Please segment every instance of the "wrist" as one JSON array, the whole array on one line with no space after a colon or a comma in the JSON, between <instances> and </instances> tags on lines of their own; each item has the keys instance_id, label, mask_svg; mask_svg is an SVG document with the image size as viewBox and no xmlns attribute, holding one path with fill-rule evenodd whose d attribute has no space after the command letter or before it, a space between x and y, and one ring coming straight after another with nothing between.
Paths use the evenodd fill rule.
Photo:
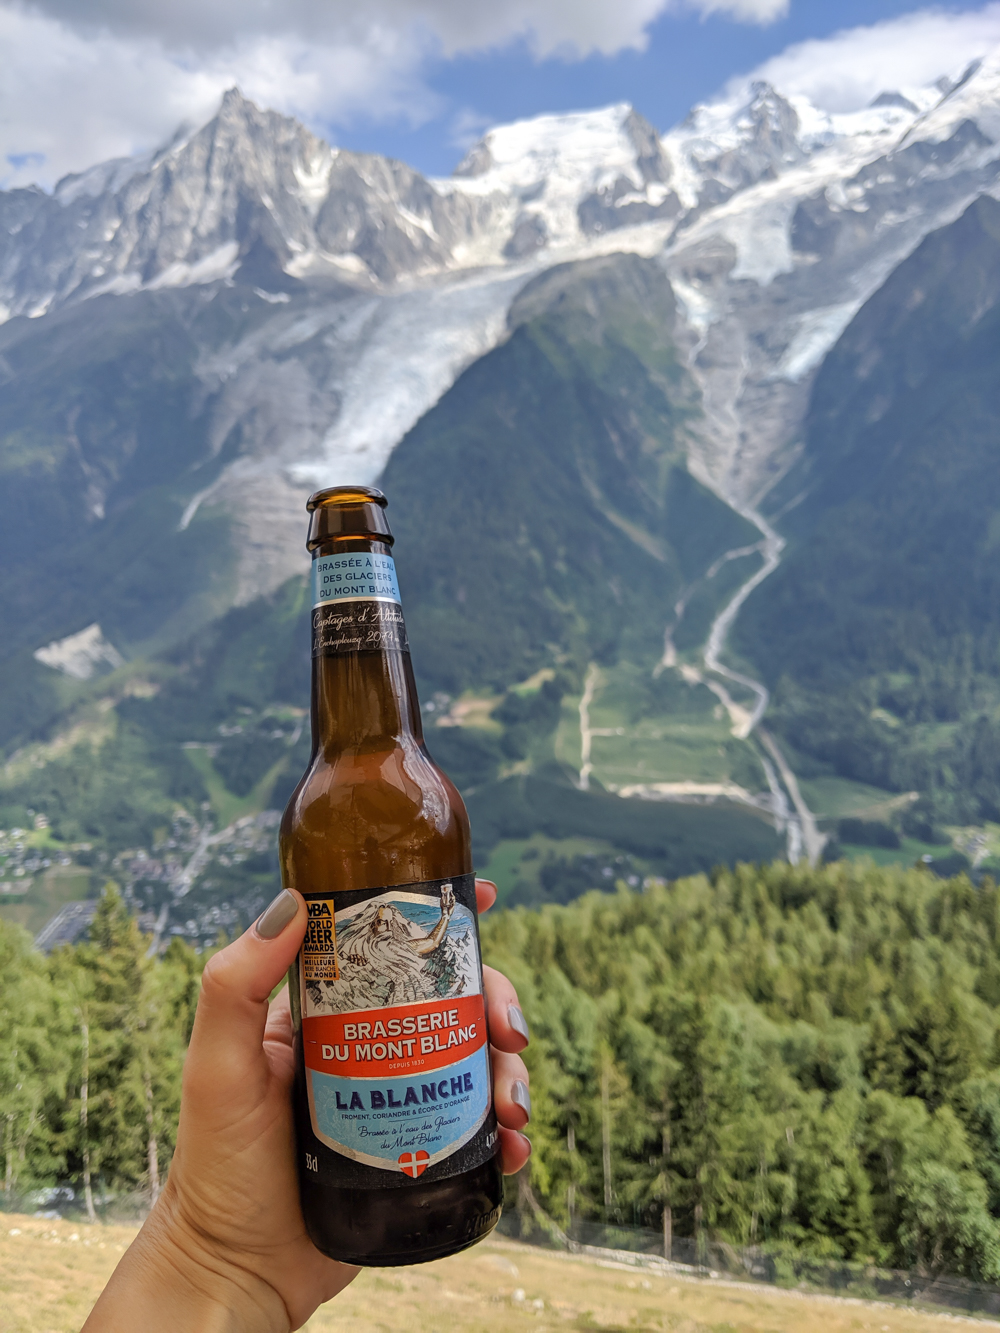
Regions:
<instances>
[{"instance_id":1,"label":"wrist","mask_svg":"<svg viewBox=\"0 0 1000 1333\"><path fill-rule=\"evenodd\" d=\"M237 1262L186 1222L169 1184L112 1277L85 1326L84 1333L130 1333L141 1326L144 1333L229 1333L286 1333L292 1327L283 1300L270 1284Z\"/></svg>"}]
</instances>

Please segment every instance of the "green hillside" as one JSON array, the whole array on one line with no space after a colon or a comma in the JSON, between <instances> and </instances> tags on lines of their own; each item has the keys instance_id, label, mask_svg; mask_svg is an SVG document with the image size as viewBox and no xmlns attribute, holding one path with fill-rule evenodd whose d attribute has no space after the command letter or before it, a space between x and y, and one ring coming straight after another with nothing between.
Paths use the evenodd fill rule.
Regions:
<instances>
[{"instance_id":1,"label":"green hillside","mask_svg":"<svg viewBox=\"0 0 1000 1333\"><path fill-rule=\"evenodd\" d=\"M758 531L692 478L686 468L686 433L699 412L696 391L673 346L674 298L661 266L631 255L555 268L527 286L510 313L511 335L506 343L474 364L395 449L381 482L391 501L407 618L421 676L434 686L455 692L469 686L503 687L549 665L566 664L580 674L590 659L611 664L621 658L656 664L678 595L726 550L757 541Z\"/></svg>"},{"instance_id":2,"label":"green hillside","mask_svg":"<svg viewBox=\"0 0 1000 1333\"><path fill-rule=\"evenodd\" d=\"M864 306L826 359L814 385L801 463L772 501L776 510L798 495L803 497L779 522L791 541L780 569L752 596L736 628L734 646L757 664L775 689L774 726L790 741L805 775L833 772L894 791L919 791L925 798L911 818L927 827L929 822L971 823L1000 817L1000 566L996 560L1000 536L1000 203L982 197L954 224L929 236Z\"/></svg>"},{"instance_id":3,"label":"green hillside","mask_svg":"<svg viewBox=\"0 0 1000 1333\"><path fill-rule=\"evenodd\" d=\"M209 505L182 533L178 525L190 497L209 485L240 444L232 438L214 450L209 441L210 410L193 369L206 346L233 338L253 320L241 291L209 289L97 298L39 320L12 319L0 329L0 748L37 735L81 694L70 682L32 659L33 649L96 623L126 656L156 652L189 637L195 627L218 616L231 604L234 570L228 520Z\"/></svg>"}]
</instances>

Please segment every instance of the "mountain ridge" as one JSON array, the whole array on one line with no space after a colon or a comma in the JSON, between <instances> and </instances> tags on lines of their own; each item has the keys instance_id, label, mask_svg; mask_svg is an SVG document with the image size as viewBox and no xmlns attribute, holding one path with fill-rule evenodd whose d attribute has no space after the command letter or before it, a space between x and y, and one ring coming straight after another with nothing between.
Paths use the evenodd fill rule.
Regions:
<instances>
[{"instance_id":1,"label":"mountain ridge","mask_svg":"<svg viewBox=\"0 0 1000 1333\"><path fill-rule=\"evenodd\" d=\"M609 824L594 848L579 841L588 816L568 787L640 793L644 847L663 847L664 801L720 802L701 830L730 828L719 858L767 855L784 829L794 857L790 785L753 738L752 713L774 690L773 723L803 780L877 771L836 757L863 707L853 695L830 710L798 675L788 686L753 632L722 648L723 611L768 574L739 615L763 626L778 600L783 644L809 614L787 611L792 563L809 560L800 522L842 544L833 492L845 456L814 427L830 369L930 234L956 226L972 204L1000 193L1000 63L993 57L945 88L905 89L862 111L834 117L759 83L703 108L662 136L626 105L496 127L448 181L429 181L401 164L332 149L296 123L229 93L218 117L143 160L103 164L56 187L0 196L0 296L23 306L0 326L0 541L7 543L0 595L0 746L23 749L0 794L19 820L66 805L63 834L97 838L103 856L149 855L175 801L192 821L192 846L279 801L303 756L304 628L303 499L317 484L384 479L394 498L401 576L434 750L479 802L479 820L503 846L525 842L524 810L509 784L529 780L549 850L575 884L583 856L632 854ZM182 930L189 906L201 930L236 876L214 865L171 907L169 857L156 873L138 856L136 901ZM461 588L440 583L433 544L453 510L470 554ZM898 755L878 769L887 801L901 779ZM680 872L680 863L645 860L634 874ZM711 865L712 847L690 844L691 865ZM97 745L108 782L86 769ZM58 559L36 558L58 533ZM541 497L557 516L546 531Z\"/></svg>"},{"instance_id":2,"label":"mountain ridge","mask_svg":"<svg viewBox=\"0 0 1000 1333\"><path fill-rule=\"evenodd\" d=\"M989 60L955 90L916 90L868 110L834 118L762 84L694 111L684 124L660 136L628 106L537 119L491 130L456 177L431 182L401 164L332 149L287 118L259 111L234 89L212 121L141 160L106 164L61 182L51 197L32 190L0 193L0 299L6 311L34 315L105 289L122 299L145 290L215 290L236 282L263 311L250 338L211 349L194 367L201 399L219 404L212 439L238 428L245 442L214 489L188 503L220 503L244 529L267 522L284 535L237 578L237 602L278 586L300 558L292 519L305 488L336 481L376 479L399 440L469 364L505 336L505 315L520 286L551 265L619 251L662 256L680 303L687 354L703 400L704 426L690 438L689 465L700 481L737 505L754 504L792 465L812 372L854 311L923 234L996 179L995 149L963 142L947 163L927 162L894 185L898 197L917 184L927 195L924 218L897 204L879 166L851 185L865 163L881 163L922 118L939 138L974 112L993 128L996 74ZM296 404L290 441L260 424L278 401ZM876 232L859 224L862 208L881 221Z\"/></svg>"}]
</instances>

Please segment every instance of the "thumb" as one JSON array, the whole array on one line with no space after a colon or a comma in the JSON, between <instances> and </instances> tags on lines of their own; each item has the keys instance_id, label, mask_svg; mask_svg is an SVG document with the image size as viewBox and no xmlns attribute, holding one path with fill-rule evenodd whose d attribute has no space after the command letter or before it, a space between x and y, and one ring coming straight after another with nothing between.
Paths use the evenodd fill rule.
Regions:
<instances>
[{"instance_id":1,"label":"thumb","mask_svg":"<svg viewBox=\"0 0 1000 1333\"><path fill-rule=\"evenodd\" d=\"M210 958L205 968L185 1070L186 1081L197 1083L204 1079L218 1088L222 1082L267 1077L267 1066L262 1047L270 994L282 980L302 944L308 919L304 899L295 890L284 889L250 928L240 938Z\"/></svg>"}]
</instances>

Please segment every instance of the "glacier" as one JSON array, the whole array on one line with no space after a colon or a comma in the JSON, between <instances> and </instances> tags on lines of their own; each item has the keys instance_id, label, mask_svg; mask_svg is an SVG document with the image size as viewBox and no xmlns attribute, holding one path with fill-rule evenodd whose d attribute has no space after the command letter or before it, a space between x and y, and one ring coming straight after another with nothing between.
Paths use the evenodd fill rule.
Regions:
<instances>
[{"instance_id":1,"label":"glacier","mask_svg":"<svg viewBox=\"0 0 1000 1333\"><path fill-rule=\"evenodd\" d=\"M930 231L951 221L979 194L1000 191L1000 55L992 54L954 83L889 90L866 109L834 115L758 81L695 108L683 123L661 134L627 104L525 120L489 130L448 179L427 179L401 163L331 147L292 119L258 108L233 89L209 124L178 135L157 153L101 164L59 183L52 195L36 188L0 192L0 315L43 320L70 303L174 288L243 285L262 312L252 331L234 345L204 347L197 372L212 402L214 450L240 425L241 453L186 506L184 528L204 504L227 508L246 537L244 569L232 596L242 602L304 567L300 507L308 489L348 481L376 481L396 444L466 368L508 336L507 312L522 286L548 267L625 251L658 258L679 297L676 338L701 394L702 416L689 435L691 472L743 513L760 505L794 461L813 374L859 307Z\"/></svg>"}]
</instances>

